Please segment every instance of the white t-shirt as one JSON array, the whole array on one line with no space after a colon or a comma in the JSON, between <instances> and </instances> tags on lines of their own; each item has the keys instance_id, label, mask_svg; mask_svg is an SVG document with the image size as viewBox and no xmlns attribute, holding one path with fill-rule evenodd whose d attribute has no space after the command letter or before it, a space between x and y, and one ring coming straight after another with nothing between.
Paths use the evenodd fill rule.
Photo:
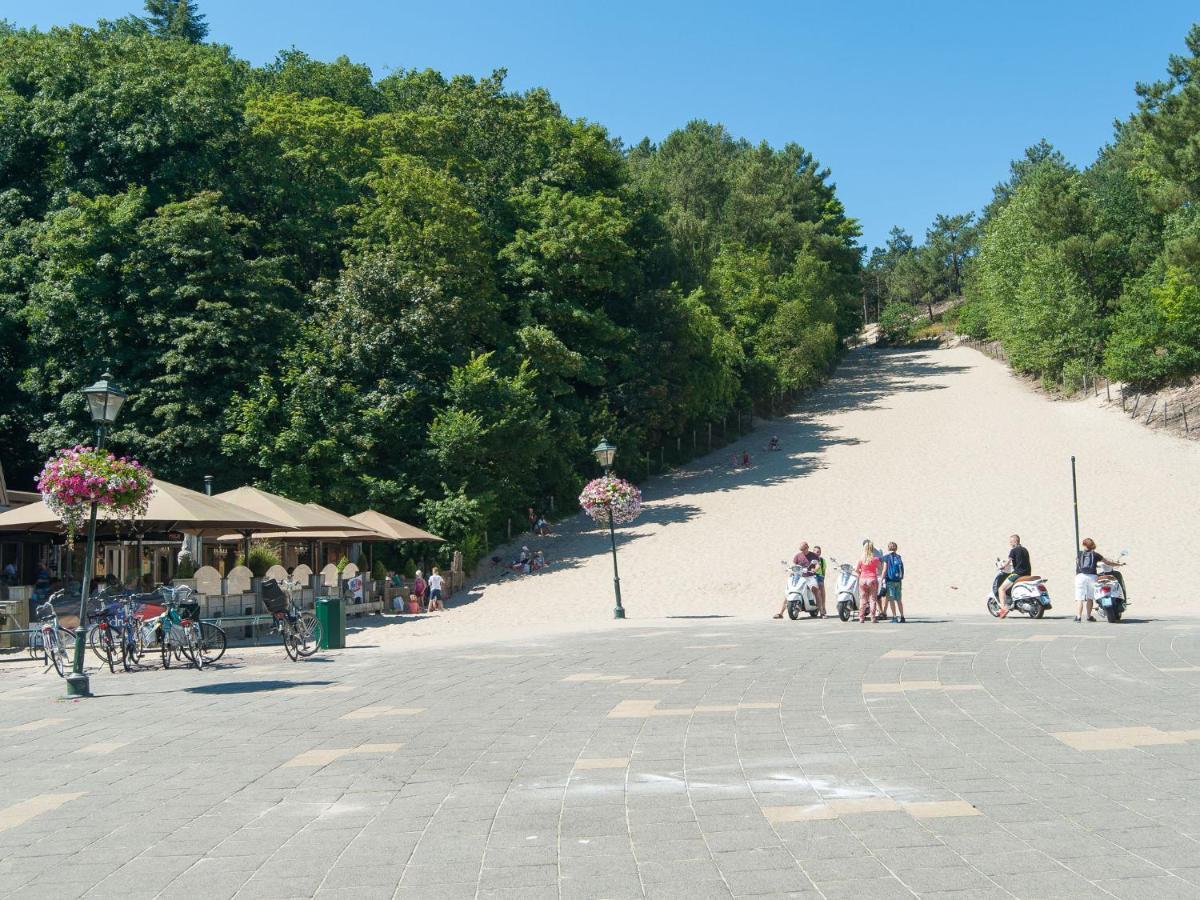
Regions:
<instances>
[{"instance_id":1,"label":"white t-shirt","mask_svg":"<svg viewBox=\"0 0 1200 900\"><path fill-rule=\"evenodd\" d=\"M441 591L443 584L443 579L441 575L436 574L429 577L428 584L431 591Z\"/></svg>"}]
</instances>

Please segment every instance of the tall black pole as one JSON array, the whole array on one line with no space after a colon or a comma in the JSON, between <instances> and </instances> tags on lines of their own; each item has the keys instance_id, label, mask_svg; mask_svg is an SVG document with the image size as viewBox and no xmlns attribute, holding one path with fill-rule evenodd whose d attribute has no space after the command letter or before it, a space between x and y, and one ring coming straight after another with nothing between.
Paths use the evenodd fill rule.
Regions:
<instances>
[{"instance_id":1,"label":"tall black pole","mask_svg":"<svg viewBox=\"0 0 1200 900\"><path fill-rule=\"evenodd\" d=\"M619 576L617 562L617 554L615 542L615 530L614 517L610 504L609 513L610 537L612 550L614 570L614 588L616 605L614 609L614 619L625 619L625 612L622 603Z\"/></svg>"},{"instance_id":2,"label":"tall black pole","mask_svg":"<svg viewBox=\"0 0 1200 900\"><path fill-rule=\"evenodd\" d=\"M75 638L75 646L72 673L66 677L67 697L91 697L89 679L84 670L85 642L88 622L88 602L90 594L90 584L94 568L97 520L97 502L91 502L90 507L88 533L84 566L81 578L80 593L80 608ZM103 449L106 435L106 427L102 424L98 427L97 450Z\"/></svg>"},{"instance_id":3,"label":"tall black pole","mask_svg":"<svg viewBox=\"0 0 1200 900\"><path fill-rule=\"evenodd\" d=\"M622 604L615 540L615 519L610 501L608 510L609 514L610 536L614 570L614 589L616 605L613 612L614 619L625 619L625 611ZM611 477L611 469L606 466L605 471L606 477Z\"/></svg>"},{"instance_id":4,"label":"tall black pole","mask_svg":"<svg viewBox=\"0 0 1200 900\"><path fill-rule=\"evenodd\" d=\"M1076 473L1076 463L1075 456L1072 455L1071 460L1072 481L1074 512L1075 543L1074 554L1079 553L1080 541L1079 516L1078 496Z\"/></svg>"}]
</instances>

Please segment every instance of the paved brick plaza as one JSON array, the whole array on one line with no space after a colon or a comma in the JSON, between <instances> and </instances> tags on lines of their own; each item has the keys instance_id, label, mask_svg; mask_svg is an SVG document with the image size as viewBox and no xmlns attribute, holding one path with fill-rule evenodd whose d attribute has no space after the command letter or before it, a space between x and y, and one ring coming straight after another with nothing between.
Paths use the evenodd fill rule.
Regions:
<instances>
[{"instance_id":1,"label":"paved brick plaza","mask_svg":"<svg viewBox=\"0 0 1200 900\"><path fill-rule=\"evenodd\" d=\"M1081 625L1062 620L996 622L981 617L960 622L860 625L835 622L691 622L667 629L617 622L606 632L521 644L401 652L356 648L291 665L280 649L232 650L214 671L150 671L94 678L100 699L59 703L62 682L27 664L0 662L0 895L24 898L116 897L591 898L775 896L1200 898L1200 622L1184 620Z\"/></svg>"}]
</instances>

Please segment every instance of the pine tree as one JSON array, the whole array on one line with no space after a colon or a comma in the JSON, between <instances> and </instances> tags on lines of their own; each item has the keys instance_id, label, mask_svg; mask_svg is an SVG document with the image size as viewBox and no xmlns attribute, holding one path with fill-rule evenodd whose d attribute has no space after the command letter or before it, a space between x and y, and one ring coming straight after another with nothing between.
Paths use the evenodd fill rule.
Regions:
<instances>
[{"instance_id":1,"label":"pine tree","mask_svg":"<svg viewBox=\"0 0 1200 900\"><path fill-rule=\"evenodd\" d=\"M149 14L145 20L154 34L163 37L184 39L192 43L201 43L207 35L209 29L204 17L198 10L196 0L146 0L145 9Z\"/></svg>"}]
</instances>

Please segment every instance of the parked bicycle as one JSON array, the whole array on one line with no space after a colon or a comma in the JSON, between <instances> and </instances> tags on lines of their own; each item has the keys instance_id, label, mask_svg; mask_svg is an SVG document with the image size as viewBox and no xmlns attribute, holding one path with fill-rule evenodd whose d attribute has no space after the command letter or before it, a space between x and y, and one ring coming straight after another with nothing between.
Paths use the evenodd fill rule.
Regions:
<instances>
[{"instance_id":1,"label":"parked bicycle","mask_svg":"<svg viewBox=\"0 0 1200 900\"><path fill-rule=\"evenodd\" d=\"M160 649L163 667L168 668L175 662L187 661L198 669L215 662L224 654L226 643L224 630L210 623L202 623L199 618L199 604L192 600L193 592L190 587L161 585L155 590L166 608L163 614L147 623L142 632L144 643L157 643Z\"/></svg>"},{"instance_id":2,"label":"parked bicycle","mask_svg":"<svg viewBox=\"0 0 1200 900\"><path fill-rule=\"evenodd\" d=\"M142 651L139 641L139 627L140 621L135 612L135 603L131 592L125 591L118 593L107 593L92 601L100 604L97 610L88 614L93 623L87 633L87 642L94 654L114 672L117 659L120 659L123 668L126 672L139 663Z\"/></svg>"},{"instance_id":3,"label":"parked bicycle","mask_svg":"<svg viewBox=\"0 0 1200 900\"><path fill-rule=\"evenodd\" d=\"M281 635L286 652L293 661L311 656L318 648L323 634L320 622L311 611L301 611L295 601L296 592L301 589L301 584L289 578L281 584L274 579L266 579L261 586L264 603L274 619L272 631Z\"/></svg>"},{"instance_id":4,"label":"parked bicycle","mask_svg":"<svg viewBox=\"0 0 1200 900\"><path fill-rule=\"evenodd\" d=\"M53 665L58 675L65 678L66 672L71 666L67 648L73 644L75 636L73 632L60 626L53 601L62 597L62 591L52 595L49 600L37 607L35 611L39 619L40 626L35 638L31 635L29 650L30 656L35 659L40 655L44 664Z\"/></svg>"}]
</instances>

